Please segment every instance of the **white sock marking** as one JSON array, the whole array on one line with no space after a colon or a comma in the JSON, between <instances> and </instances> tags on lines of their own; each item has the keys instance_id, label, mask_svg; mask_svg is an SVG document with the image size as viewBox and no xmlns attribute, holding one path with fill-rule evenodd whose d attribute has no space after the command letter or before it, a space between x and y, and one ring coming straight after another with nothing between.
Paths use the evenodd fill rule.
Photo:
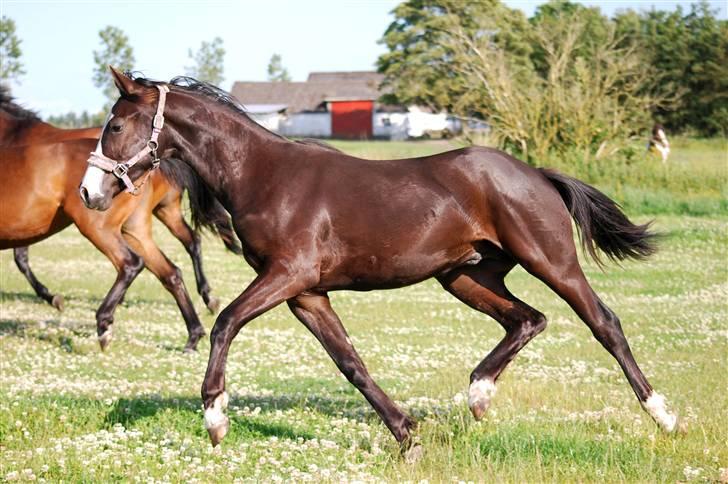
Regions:
<instances>
[{"instance_id":1,"label":"white sock marking","mask_svg":"<svg viewBox=\"0 0 728 484\"><path fill-rule=\"evenodd\" d=\"M226 417L223 411L227 408L229 399L227 392L222 392L213 402L212 406L204 410L204 424L206 429L212 428L220 424L225 421Z\"/></svg>"},{"instance_id":2,"label":"white sock marking","mask_svg":"<svg viewBox=\"0 0 728 484\"><path fill-rule=\"evenodd\" d=\"M483 405L486 410L489 407L491 399L493 398L496 392L496 385L490 378L483 379L472 382L469 388L469 394L468 403L470 408Z\"/></svg>"},{"instance_id":3,"label":"white sock marking","mask_svg":"<svg viewBox=\"0 0 728 484\"><path fill-rule=\"evenodd\" d=\"M652 393L646 401L642 403L643 407L659 425L661 425L665 431L670 432L675 430L677 422L677 416L674 414L667 411L665 403L665 397L653 391Z\"/></svg>"}]
</instances>

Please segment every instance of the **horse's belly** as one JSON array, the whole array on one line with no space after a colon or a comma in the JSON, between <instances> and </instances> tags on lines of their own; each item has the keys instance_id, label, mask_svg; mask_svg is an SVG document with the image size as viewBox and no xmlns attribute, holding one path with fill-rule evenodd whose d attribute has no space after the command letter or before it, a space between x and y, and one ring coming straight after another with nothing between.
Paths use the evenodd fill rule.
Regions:
<instances>
[{"instance_id":1,"label":"horse's belly","mask_svg":"<svg viewBox=\"0 0 728 484\"><path fill-rule=\"evenodd\" d=\"M358 256L337 267L322 270L319 289L325 290L340 289L365 290L395 288L414 284L443 273L459 265L476 263L482 259L472 246L468 245L457 248L432 254L411 254L384 256L370 255Z\"/></svg>"}]
</instances>

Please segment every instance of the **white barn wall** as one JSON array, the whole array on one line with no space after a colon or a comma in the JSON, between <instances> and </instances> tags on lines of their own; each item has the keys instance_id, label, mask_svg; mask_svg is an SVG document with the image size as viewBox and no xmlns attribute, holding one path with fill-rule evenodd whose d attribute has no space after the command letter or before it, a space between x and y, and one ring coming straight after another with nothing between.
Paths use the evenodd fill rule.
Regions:
<instances>
[{"instance_id":1,"label":"white barn wall","mask_svg":"<svg viewBox=\"0 0 728 484\"><path fill-rule=\"evenodd\" d=\"M325 112L317 113L296 113L285 116L280 120L278 132L283 136L298 137L313 137L330 138L332 134L331 125L331 113Z\"/></svg>"}]
</instances>

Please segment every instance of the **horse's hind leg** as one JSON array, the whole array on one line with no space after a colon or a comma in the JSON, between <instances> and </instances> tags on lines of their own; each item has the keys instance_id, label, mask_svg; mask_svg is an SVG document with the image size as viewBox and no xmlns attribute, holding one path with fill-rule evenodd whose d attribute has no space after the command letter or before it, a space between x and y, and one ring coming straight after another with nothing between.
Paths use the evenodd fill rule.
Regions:
<instances>
[{"instance_id":1,"label":"horse's hind leg","mask_svg":"<svg viewBox=\"0 0 728 484\"><path fill-rule=\"evenodd\" d=\"M411 429L415 423L398 408L394 402L390 399L372 379L362 361L353 346L340 320L331 307L328 296L319 294L303 294L288 301L289 307L294 314L311 332L323 346L339 369L351 384L355 386L364 396L382 419L399 443L407 445Z\"/></svg>"},{"instance_id":2,"label":"horse's hind leg","mask_svg":"<svg viewBox=\"0 0 728 484\"><path fill-rule=\"evenodd\" d=\"M191 258L195 275L197 290L211 313L215 314L219 307L220 303L219 299L211 296L211 289L203 269L202 262L201 241L199 235L193 231L184 219L181 209L181 193L175 192L177 196L167 195L154 210L154 214L170 231L183 245Z\"/></svg>"},{"instance_id":3,"label":"horse's hind leg","mask_svg":"<svg viewBox=\"0 0 728 484\"><path fill-rule=\"evenodd\" d=\"M124 235L129 243L142 257L146 266L159 279L162 284L173 296L184 318L188 334L188 340L185 346L184 351L195 351L198 341L205 333L185 286L181 271L163 254L151 237L151 214L138 212L125 222L123 229Z\"/></svg>"},{"instance_id":4,"label":"horse's hind leg","mask_svg":"<svg viewBox=\"0 0 728 484\"><path fill-rule=\"evenodd\" d=\"M567 212L549 211L550 220L542 221L542 226L555 227L553 232L542 231L530 231L526 225L516 223L509 232L505 234L504 241L513 256L526 270L540 279L566 301L590 329L595 337L610 354L616 359L642 406L665 431L671 432L677 429L677 417L666 409L664 397L654 392L635 360L617 317L598 297L589 284L579 264Z\"/></svg>"},{"instance_id":5,"label":"horse's hind leg","mask_svg":"<svg viewBox=\"0 0 728 484\"><path fill-rule=\"evenodd\" d=\"M64 308L64 298L61 294L54 295L36 278L29 265L29 251L27 246L25 247L18 247L14 249L14 258L16 265L20 271L25 277L35 291L36 295L57 309L62 312Z\"/></svg>"},{"instance_id":6,"label":"horse's hind leg","mask_svg":"<svg viewBox=\"0 0 728 484\"><path fill-rule=\"evenodd\" d=\"M546 327L546 318L541 313L514 297L504 285L504 277L513 266L513 262L486 260L475 266L457 269L437 278L445 289L467 305L492 317L506 329L506 335L474 370L470 375L469 406L476 420L480 420L488 408L496 390L495 382L507 365L525 345Z\"/></svg>"}]
</instances>

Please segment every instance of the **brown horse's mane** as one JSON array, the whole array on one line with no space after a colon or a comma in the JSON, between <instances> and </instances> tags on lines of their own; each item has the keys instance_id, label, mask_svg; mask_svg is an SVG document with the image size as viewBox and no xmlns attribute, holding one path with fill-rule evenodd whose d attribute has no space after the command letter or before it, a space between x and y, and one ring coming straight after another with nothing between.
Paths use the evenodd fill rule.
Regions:
<instances>
[{"instance_id":1,"label":"brown horse's mane","mask_svg":"<svg viewBox=\"0 0 728 484\"><path fill-rule=\"evenodd\" d=\"M0 110L7 112L8 114L21 120L34 121L42 121L36 112L23 107L16 102L10 93L10 89L7 86L0 84Z\"/></svg>"}]
</instances>

